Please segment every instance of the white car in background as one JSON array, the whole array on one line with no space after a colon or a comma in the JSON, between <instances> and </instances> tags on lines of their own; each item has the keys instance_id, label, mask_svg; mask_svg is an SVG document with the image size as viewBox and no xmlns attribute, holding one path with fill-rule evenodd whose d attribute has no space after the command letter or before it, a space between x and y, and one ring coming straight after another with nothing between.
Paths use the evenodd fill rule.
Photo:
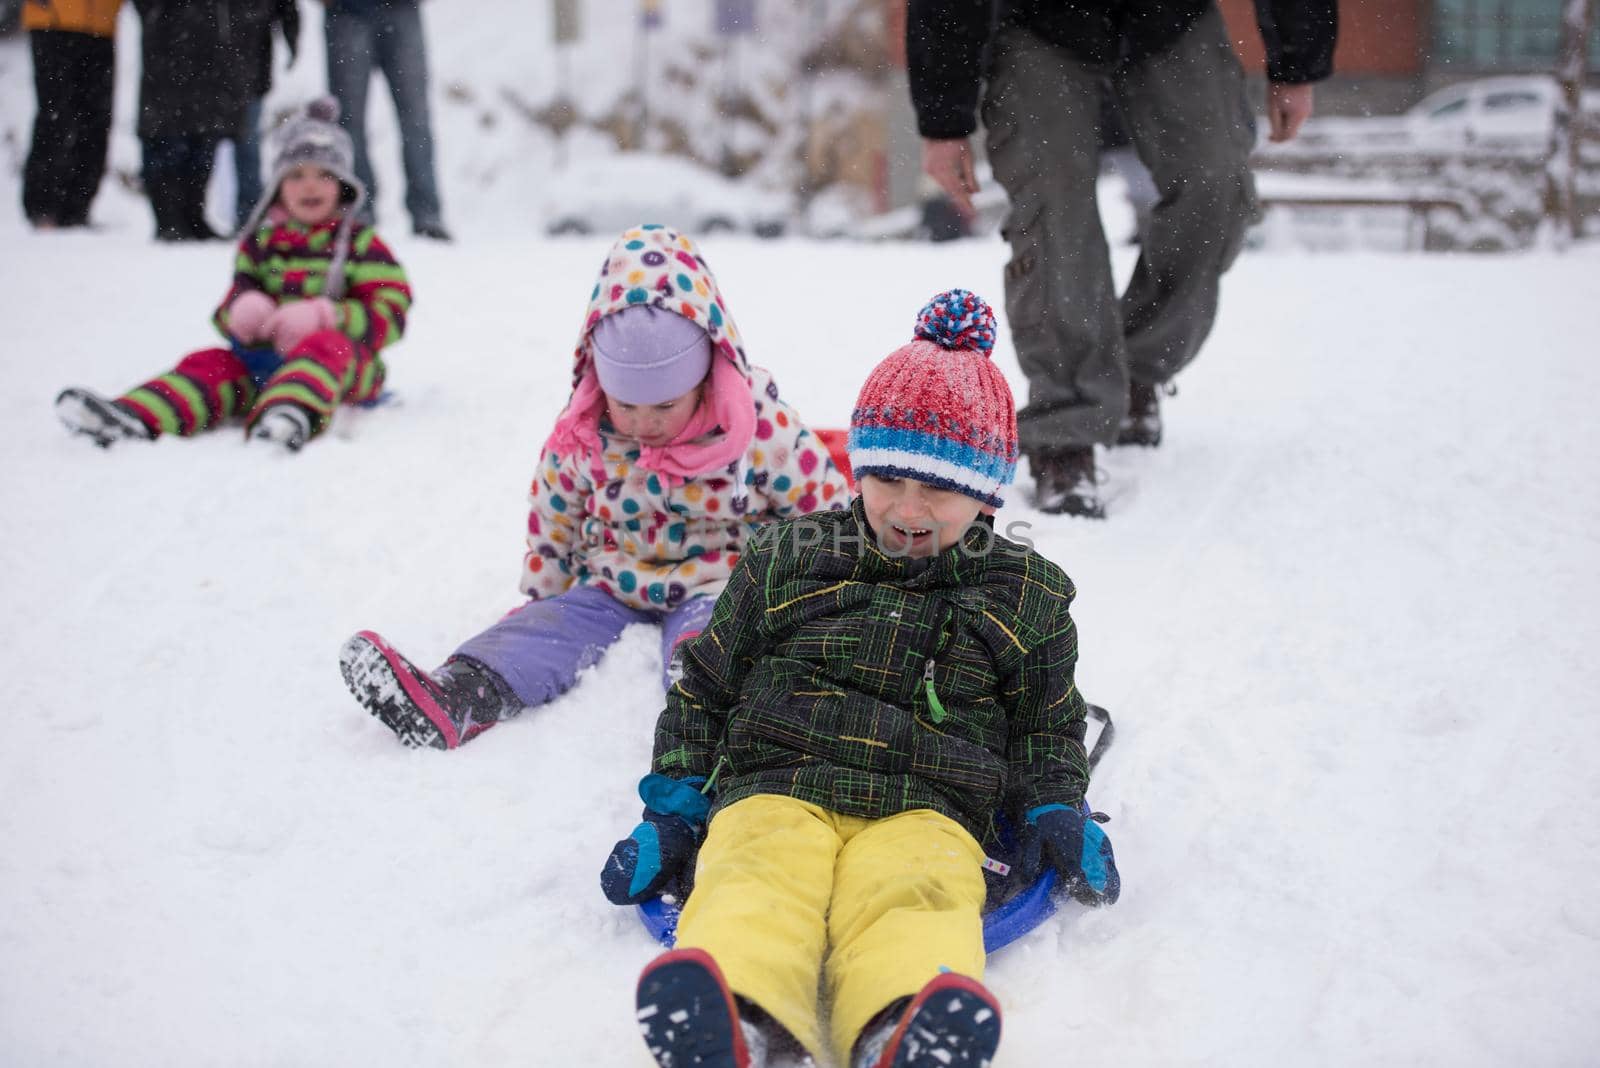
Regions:
<instances>
[{"instance_id":1,"label":"white car in background","mask_svg":"<svg viewBox=\"0 0 1600 1068\"><path fill-rule=\"evenodd\" d=\"M1549 142L1560 87L1552 76L1503 76L1464 82L1437 91L1407 111L1404 118L1418 147L1441 148L1476 144ZM1580 95L1583 122L1593 124L1600 116L1600 91L1585 88Z\"/></svg>"},{"instance_id":2,"label":"white car in background","mask_svg":"<svg viewBox=\"0 0 1600 1068\"><path fill-rule=\"evenodd\" d=\"M669 225L692 237L729 232L747 233L764 238L782 237L796 213L792 195L758 188L751 181L736 181L682 157L640 153L619 153L578 158L554 169L543 193L546 232L552 235L590 235L611 236L640 223L654 222Z\"/></svg>"},{"instance_id":3,"label":"white car in background","mask_svg":"<svg viewBox=\"0 0 1600 1068\"><path fill-rule=\"evenodd\" d=\"M1265 121L1258 124L1257 152L1265 157L1341 152L1404 152L1414 150L1451 153L1474 147L1502 147L1524 152L1542 152L1549 144L1559 88L1552 76L1500 76L1456 83L1430 94L1403 114L1358 116L1313 116L1294 141L1277 145L1268 141ZM1582 125L1590 137L1600 135L1600 90L1585 88L1580 97Z\"/></svg>"}]
</instances>

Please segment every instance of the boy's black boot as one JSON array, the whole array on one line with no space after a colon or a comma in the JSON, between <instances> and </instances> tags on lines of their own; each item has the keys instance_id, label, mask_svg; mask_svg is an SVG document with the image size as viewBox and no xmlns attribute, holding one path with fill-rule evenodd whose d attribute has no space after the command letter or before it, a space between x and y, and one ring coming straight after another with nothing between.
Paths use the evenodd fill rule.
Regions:
<instances>
[{"instance_id":1,"label":"boy's black boot","mask_svg":"<svg viewBox=\"0 0 1600 1068\"><path fill-rule=\"evenodd\" d=\"M655 958L641 973L636 992L637 1019L642 1037L661 1068L764 1068L765 1061L754 1061L735 999L713 958L702 949L674 949ZM755 1051L765 1057L765 1049Z\"/></svg>"},{"instance_id":2,"label":"boy's black boot","mask_svg":"<svg viewBox=\"0 0 1600 1068\"><path fill-rule=\"evenodd\" d=\"M340 651L340 668L346 684L360 703L395 733L401 742L409 747L455 748L502 720L521 712L522 704L505 680L482 664L468 658L453 658L433 672L422 671L391 647L379 634L364 630L348 640Z\"/></svg>"},{"instance_id":3,"label":"boy's black boot","mask_svg":"<svg viewBox=\"0 0 1600 1068\"><path fill-rule=\"evenodd\" d=\"M1001 1015L995 997L976 980L948 971L929 981L901 1011L889 1011L867 1026L856 1046L849 1068L989 1068L1001 1037Z\"/></svg>"},{"instance_id":4,"label":"boy's black boot","mask_svg":"<svg viewBox=\"0 0 1600 1068\"><path fill-rule=\"evenodd\" d=\"M1040 511L1050 514L1062 514L1090 518L1105 518L1104 505L1099 496L1094 447L1089 445L1039 449L1031 453L1029 458L1036 484L1035 505Z\"/></svg>"},{"instance_id":5,"label":"boy's black boot","mask_svg":"<svg viewBox=\"0 0 1600 1068\"><path fill-rule=\"evenodd\" d=\"M1153 447L1160 445L1162 431L1159 397L1161 386L1130 381L1128 411L1119 424L1116 444Z\"/></svg>"}]
</instances>

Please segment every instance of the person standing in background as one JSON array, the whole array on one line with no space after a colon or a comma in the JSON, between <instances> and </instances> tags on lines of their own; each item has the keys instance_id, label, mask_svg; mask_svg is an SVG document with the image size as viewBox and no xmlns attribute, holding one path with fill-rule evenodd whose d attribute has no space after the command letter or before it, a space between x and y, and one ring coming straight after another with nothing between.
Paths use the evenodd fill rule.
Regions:
<instances>
[{"instance_id":1,"label":"person standing in background","mask_svg":"<svg viewBox=\"0 0 1600 1068\"><path fill-rule=\"evenodd\" d=\"M242 125L233 138L236 182L235 229L242 228L256 203L264 193L261 170L260 139L264 99L272 84L273 53L272 30L276 24L289 52L289 67L297 60L300 32L300 16L296 0L248 0L233 7L234 16L241 24L238 37L239 59L247 73L247 101Z\"/></svg>"},{"instance_id":2,"label":"person standing in background","mask_svg":"<svg viewBox=\"0 0 1600 1068\"><path fill-rule=\"evenodd\" d=\"M105 168L113 99L114 37L121 0L26 0L22 10L22 26L29 32L37 106L29 152L24 169L22 195L25 217L36 230L85 226Z\"/></svg>"},{"instance_id":3,"label":"person standing in background","mask_svg":"<svg viewBox=\"0 0 1600 1068\"><path fill-rule=\"evenodd\" d=\"M1017 415L1021 447L1030 462L1040 511L1103 518L1094 447L1160 442L1159 390L1195 357L1216 319L1221 275L1232 265L1258 207L1248 160L1256 139L1242 71L1215 0L1084 0L1068 5L1022 0L909 0L906 37L911 93L923 142L923 169L964 209L977 189L969 140L981 109L990 165L1011 201L1004 232L1013 254L1004 271L1007 315L1019 363L1029 382L1028 402ZM1257 0L1256 9L1268 60L1267 111L1272 141L1289 141L1313 110L1313 83L1330 76L1337 28L1336 0ZM1140 257L1125 293L1116 291L1095 197L1102 96L1108 81L1138 156L1151 171L1160 194L1142 238Z\"/></svg>"},{"instance_id":4,"label":"person standing in background","mask_svg":"<svg viewBox=\"0 0 1600 1068\"><path fill-rule=\"evenodd\" d=\"M357 174L369 189L369 210L375 210L377 185L370 162L365 127L368 90L374 65L382 72L394 101L402 142L402 160L406 183L406 206L412 220L414 234L443 242L453 240L444 226L435 168L428 95L428 74L424 34L418 0L322 0L326 8L325 27L329 90L341 103L341 121L354 142Z\"/></svg>"},{"instance_id":5,"label":"person standing in background","mask_svg":"<svg viewBox=\"0 0 1600 1068\"><path fill-rule=\"evenodd\" d=\"M143 178L156 223L156 239L163 241L220 240L205 217L205 201L218 142L240 130L247 100L247 74L238 59L240 39L226 0L133 0L142 22L142 65L137 131L143 148Z\"/></svg>"}]
</instances>

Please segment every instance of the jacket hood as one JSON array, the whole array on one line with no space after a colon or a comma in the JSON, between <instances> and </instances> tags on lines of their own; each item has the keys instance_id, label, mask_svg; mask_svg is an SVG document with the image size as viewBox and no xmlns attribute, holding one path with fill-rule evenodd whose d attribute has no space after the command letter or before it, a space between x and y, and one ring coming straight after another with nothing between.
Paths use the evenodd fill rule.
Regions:
<instances>
[{"instance_id":1,"label":"jacket hood","mask_svg":"<svg viewBox=\"0 0 1600 1068\"><path fill-rule=\"evenodd\" d=\"M713 344L713 358L727 360L748 383L752 375L740 334L731 318L714 277L693 240L661 224L645 224L625 231L608 252L593 290L574 354L573 386L575 390L593 364L591 336L596 325L607 316L634 305L646 305L681 315L705 329Z\"/></svg>"}]
</instances>

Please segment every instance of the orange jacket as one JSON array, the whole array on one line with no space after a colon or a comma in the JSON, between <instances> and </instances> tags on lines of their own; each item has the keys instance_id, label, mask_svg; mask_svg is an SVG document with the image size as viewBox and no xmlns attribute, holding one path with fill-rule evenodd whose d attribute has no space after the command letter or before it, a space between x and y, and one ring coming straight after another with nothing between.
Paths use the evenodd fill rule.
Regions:
<instances>
[{"instance_id":1,"label":"orange jacket","mask_svg":"<svg viewBox=\"0 0 1600 1068\"><path fill-rule=\"evenodd\" d=\"M24 0L21 25L28 30L61 30L85 33L108 38L114 37L117 17L122 0Z\"/></svg>"}]
</instances>

